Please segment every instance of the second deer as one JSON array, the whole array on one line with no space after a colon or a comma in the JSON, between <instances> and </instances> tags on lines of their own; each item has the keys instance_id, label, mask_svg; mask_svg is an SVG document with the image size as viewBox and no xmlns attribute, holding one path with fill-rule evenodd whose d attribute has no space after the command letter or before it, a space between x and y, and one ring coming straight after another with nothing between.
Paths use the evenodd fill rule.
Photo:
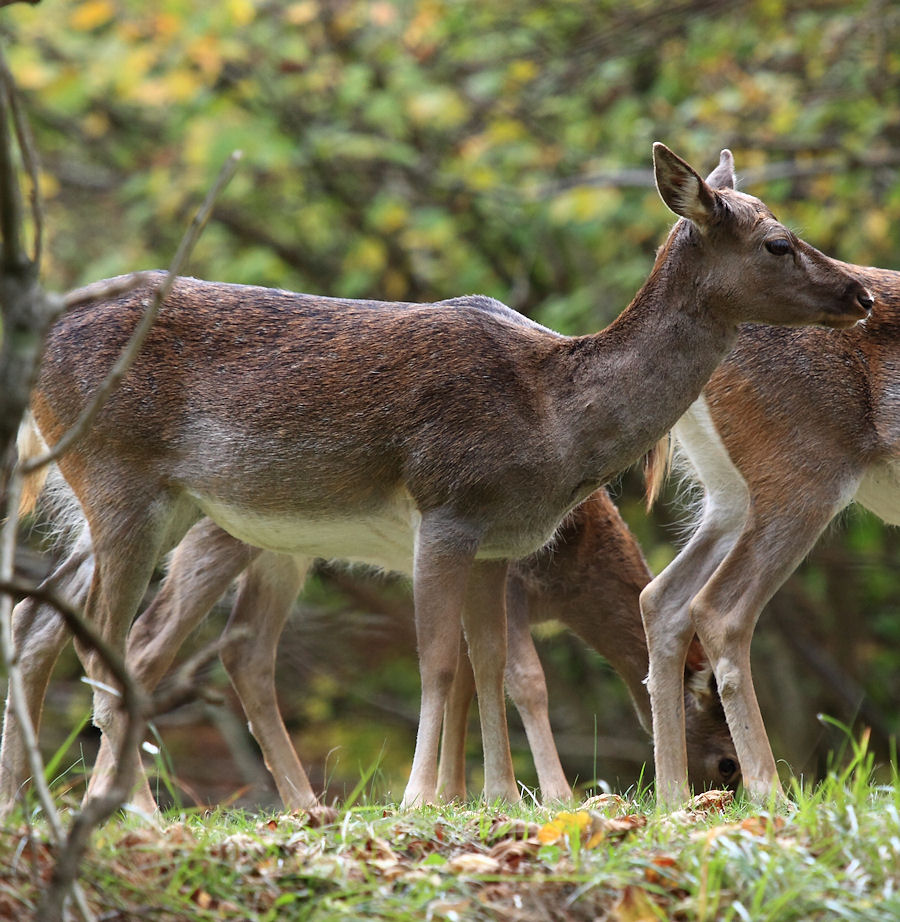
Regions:
<instances>
[{"instance_id":1,"label":"second deer","mask_svg":"<svg viewBox=\"0 0 900 922\"><path fill-rule=\"evenodd\" d=\"M874 307L864 322L848 330L784 330L750 325L742 329L734 348L673 431L693 478L703 486L702 514L696 531L676 559L644 590L641 601L650 650L650 692L653 705L657 781L675 802L686 792L687 769L679 710L672 696L680 692L685 651L696 630L713 667L747 789L760 798L780 789L775 762L752 684L749 649L756 622L765 604L806 556L831 520L851 502L857 502L893 525L900 525L900 272L844 265L875 297ZM793 235L786 236L780 258L791 262L804 259Z\"/></svg>"}]
</instances>

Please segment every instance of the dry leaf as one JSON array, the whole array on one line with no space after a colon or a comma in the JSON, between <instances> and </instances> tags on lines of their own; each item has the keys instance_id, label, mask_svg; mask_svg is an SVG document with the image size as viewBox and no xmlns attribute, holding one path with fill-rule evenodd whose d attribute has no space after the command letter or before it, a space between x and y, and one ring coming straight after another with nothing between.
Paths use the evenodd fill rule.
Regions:
<instances>
[{"instance_id":1,"label":"dry leaf","mask_svg":"<svg viewBox=\"0 0 900 922\"><path fill-rule=\"evenodd\" d=\"M621 796L610 793L603 793L589 798L582 804L582 809L589 810L600 810L608 812L622 812L627 808L627 803Z\"/></svg>"},{"instance_id":2,"label":"dry leaf","mask_svg":"<svg viewBox=\"0 0 900 922\"><path fill-rule=\"evenodd\" d=\"M506 870L516 871L523 861L536 858L541 842L535 837L527 839L508 839L502 840L494 845L488 855L502 864Z\"/></svg>"},{"instance_id":3,"label":"dry leaf","mask_svg":"<svg viewBox=\"0 0 900 922\"><path fill-rule=\"evenodd\" d=\"M466 874L488 874L497 873L500 869L500 863L497 859L485 854L474 852L460 854L450 859L447 864L447 868L455 873Z\"/></svg>"},{"instance_id":4,"label":"dry leaf","mask_svg":"<svg viewBox=\"0 0 900 922\"><path fill-rule=\"evenodd\" d=\"M652 900L644 890L637 886L629 885L624 890L618 902L612 909L609 917L612 922L659 922L660 917Z\"/></svg>"},{"instance_id":5,"label":"dry leaf","mask_svg":"<svg viewBox=\"0 0 900 922\"><path fill-rule=\"evenodd\" d=\"M650 866L645 868L644 877L647 882L654 885L666 887L670 889L676 886L677 882L673 871L678 869L677 859L669 855L662 854L652 856Z\"/></svg>"},{"instance_id":6,"label":"dry leaf","mask_svg":"<svg viewBox=\"0 0 900 922\"><path fill-rule=\"evenodd\" d=\"M435 900L429 903L427 909L427 918L431 919L434 918L447 919L451 922L456 922L456 920L464 920L467 916L467 912L471 905L471 900L467 899L460 900Z\"/></svg>"},{"instance_id":7,"label":"dry leaf","mask_svg":"<svg viewBox=\"0 0 900 922\"><path fill-rule=\"evenodd\" d=\"M724 790L709 790L693 797L688 804L688 809L694 811L705 813L720 812L724 812L725 808L732 804L734 799L734 795L732 791Z\"/></svg>"}]
</instances>

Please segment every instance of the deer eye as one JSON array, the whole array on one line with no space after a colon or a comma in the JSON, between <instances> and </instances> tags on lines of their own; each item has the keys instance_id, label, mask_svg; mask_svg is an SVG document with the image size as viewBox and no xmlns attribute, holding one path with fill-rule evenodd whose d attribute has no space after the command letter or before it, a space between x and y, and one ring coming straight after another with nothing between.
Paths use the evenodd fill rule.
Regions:
<instances>
[{"instance_id":1,"label":"deer eye","mask_svg":"<svg viewBox=\"0 0 900 922\"><path fill-rule=\"evenodd\" d=\"M774 238L766 241L764 245L767 250L774 255L781 256L789 254L792 250L791 242L785 238Z\"/></svg>"},{"instance_id":2,"label":"deer eye","mask_svg":"<svg viewBox=\"0 0 900 922\"><path fill-rule=\"evenodd\" d=\"M719 761L718 768L721 778L727 781L731 779L738 770L737 762L729 758L724 758Z\"/></svg>"}]
</instances>

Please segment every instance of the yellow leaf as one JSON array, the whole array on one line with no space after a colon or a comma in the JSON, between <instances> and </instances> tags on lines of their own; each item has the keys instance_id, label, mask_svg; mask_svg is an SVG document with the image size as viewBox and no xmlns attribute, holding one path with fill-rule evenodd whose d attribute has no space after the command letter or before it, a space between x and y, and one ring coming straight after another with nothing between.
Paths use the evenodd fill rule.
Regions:
<instances>
[{"instance_id":1,"label":"yellow leaf","mask_svg":"<svg viewBox=\"0 0 900 922\"><path fill-rule=\"evenodd\" d=\"M79 31L89 31L107 23L112 20L115 14L115 7L112 0L90 0L76 7L69 19L70 26Z\"/></svg>"}]
</instances>

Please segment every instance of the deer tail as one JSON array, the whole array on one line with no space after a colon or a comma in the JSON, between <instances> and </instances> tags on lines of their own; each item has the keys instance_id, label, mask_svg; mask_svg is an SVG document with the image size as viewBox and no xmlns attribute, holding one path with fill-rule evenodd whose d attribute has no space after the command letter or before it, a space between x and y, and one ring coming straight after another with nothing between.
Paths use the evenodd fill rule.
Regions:
<instances>
[{"instance_id":1,"label":"deer tail","mask_svg":"<svg viewBox=\"0 0 900 922\"><path fill-rule=\"evenodd\" d=\"M661 490L670 466L674 448L671 433L666 433L650 450L644 457L644 471L646 506L647 512L651 510Z\"/></svg>"},{"instance_id":2,"label":"deer tail","mask_svg":"<svg viewBox=\"0 0 900 922\"><path fill-rule=\"evenodd\" d=\"M36 458L47 451L47 446L40 434L32 414L28 412L23 419L18 432L17 441L17 449L20 464ZM33 511L46 482L49 472L49 465L45 465L37 470L25 475L19 507L19 517L26 515Z\"/></svg>"}]
</instances>

